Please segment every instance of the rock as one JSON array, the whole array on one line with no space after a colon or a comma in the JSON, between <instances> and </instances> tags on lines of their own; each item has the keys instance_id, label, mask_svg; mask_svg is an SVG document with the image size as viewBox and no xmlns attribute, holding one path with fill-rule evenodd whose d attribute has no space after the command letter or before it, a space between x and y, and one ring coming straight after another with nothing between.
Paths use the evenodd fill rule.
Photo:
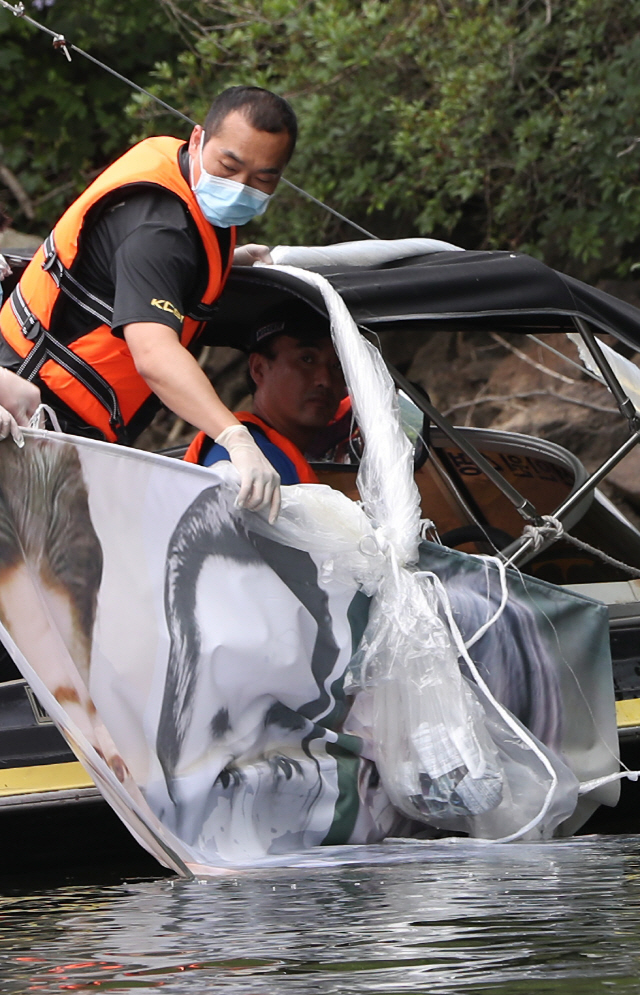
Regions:
<instances>
[{"instance_id":1,"label":"rock","mask_svg":"<svg viewBox=\"0 0 640 995\"><path fill-rule=\"evenodd\" d=\"M415 355L407 377L419 382L430 394L434 403L457 424L494 428L544 438L563 446L578 456L590 471L599 465L627 435L627 429L608 390L571 365L523 335L493 336L489 333L437 333L430 338ZM545 341L562 354L577 362L577 350L564 334L545 335Z\"/></svg>"}]
</instances>

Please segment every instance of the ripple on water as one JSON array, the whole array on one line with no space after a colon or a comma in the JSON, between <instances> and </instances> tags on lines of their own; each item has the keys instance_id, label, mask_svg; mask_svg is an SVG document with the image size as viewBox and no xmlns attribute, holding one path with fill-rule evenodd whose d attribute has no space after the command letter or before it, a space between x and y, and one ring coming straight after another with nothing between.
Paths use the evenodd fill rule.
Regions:
<instances>
[{"instance_id":1,"label":"ripple on water","mask_svg":"<svg viewBox=\"0 0 640 995\"><path fill-rule=\"evenodd\" d=\"M361 848L342 852L351 862L340 864L340 849L322 851L320 865L249 871L206 882L146 881L106 886L67 887L8 895L0 900L0 993L112 992L231 992L245 995L315 993L390 995L397 993L505 993L520 995L551 993L640 993L640 837L589 837L542 844L484 845L460 841Z\"/></svg>"}]
</instances>

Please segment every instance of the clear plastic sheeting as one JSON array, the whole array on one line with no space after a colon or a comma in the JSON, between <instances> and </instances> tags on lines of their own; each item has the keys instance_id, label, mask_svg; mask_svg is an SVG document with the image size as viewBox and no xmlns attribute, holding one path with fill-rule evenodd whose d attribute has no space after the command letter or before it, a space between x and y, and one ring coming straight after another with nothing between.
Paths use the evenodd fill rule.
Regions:
<instances>
[{"instance_id":1,"label":"clear plastic sheeting","mask_svg":"<svg viewBox=\"0 0 640 995\"><path fill-rule=\"evenodd\" d=\"M464 251L459 247L444 241L428 238L406 238L391 240L362 240L315 247L278 245L271 250L272 261L277 265L287 265L312 270L322 267L377 267L393 261L445 251Z\"/></svg>"},{"instance_id":2,"label":"clear plastic sheeting","mask_svg":"<svg viewBox=\"0 0 640 995\"><path fill-rule=\"evenodd\" d=\"M419 527L419 498L413 477L411 449L403 436L394 388L378 352L361 337L341 298L321 275L297 271L299 278L321 290L330 317L334 344L344 370L356 418L366 444L357 482L364 507L374 529L372 538L385 560L381 575L379 557L372 557L378 579L366 585L373 593L369 622L352 665L352 690L370 697L366 716L356 694L353 716L356 729L367 738L384 786L395 807L407 816L440 828L466 831L475 836L505 839L535 836L547 837L575 810L579 783L562 759L553 755L496 700L469 655L454 620L445 590L435 576L415 570ZM508 595L504 578L504 597L493 621L499 618ZM471 681L461 673L460 660L466 665ZM293 267L278 267L291 275L297 275Z\"/></svg>"},{"instance_id":3,"label":"clear plastic sheeting","mask_svg":"<svg viewBox=\"0 0 640 995\"><path fill-rule=\"evenodd\" d=\"M383 538L389 542L393 554L402 565L417 561L420 520L420 497L413 476L413 449L402 427L394 384L380 354L359 332L342 298L322 276L293 267L277 266L279 271L295 276L319 290L323 296L330 319L333 342L342 366L352 403L354 415L363 437L365 446L356 481L365 511L373 526L379 528Z\"/></svg>"},{"instance_id":4,"label":"clear plastic sheeting","mask_svg":"<svg viewBox=\"0 0 640 995\"><path fill-rule=\"evenodd\" d=\"M370 751L394 806L408 817L440 829L456 831L487 839L549 838L560 823L573 814L578 796L578 780L562 759L547 748L495 700L467 652L451 616L447 595L435 575L417 571L393 571L380 583L371 608L369 623L353 663L351 691L359 691L345 730L361 735L370 729ZM462 658L475 679L464 677L459 666ZM494 660L496 670L506 666L505 660Z\"/></svg>"},{"instance_id":5,"label":"clear plastic sheeting","mask_svg":"<svg viewBox=\"0 0 640 995\"><path fill-rule=\"evenodd\" d=\"M486 730L483 710L459 669L456 651L446 626L437 615L433 583L423 575L397 571L378 587L369 623L356 658L360 666L360 684L372 697L372 726L378 767L395 806L410 818L420 819L443 828L461 828L460 819L495 809L503 795L503 779L496 750Z\"/></svg>"},{"instance_id":6,"label":"clear plastic sheeting","mask_svg":"<svg viewBox=\"0 0 640 995\"><path fill-rule=\"evenodd\" d=\"M609 346L599 338L598 344L624 391L632 401L637 411L640 411L640 370L636 365ZM578 333L567 333L567 337L576 345L582 362L586 368L599 379L601 383L606 384L601 371Z\"/></svg>"},{"instance_id":7,"label":"clear plastic sheeting","mask_svg":"<svg viewBox=\"0 0 640 995\"><path fill-rule=\"evenodd\" d=\"M619 770L618 747L607 608L585 597L510 568L493 558L472 556L429 542L422 542L419 553L419 569L435 574L445 590L452 618L465 644L460 649L462 670L480 692L486 685L521 747L522 737L530 736L548 782L548 761L559 757L580 783L580 798L560 833L574 832L600 804L615 805L620 793L616 783L593 783L597 776L607 778ZM534 784L533 790L519 796L534 800L538 789ZM591 783L593 789L583 797L584 784ZM486 694L484 700L489 717L493 714ZM556 775L562 784L562 771L556 766Z\"/></svg>"}]
</instances>

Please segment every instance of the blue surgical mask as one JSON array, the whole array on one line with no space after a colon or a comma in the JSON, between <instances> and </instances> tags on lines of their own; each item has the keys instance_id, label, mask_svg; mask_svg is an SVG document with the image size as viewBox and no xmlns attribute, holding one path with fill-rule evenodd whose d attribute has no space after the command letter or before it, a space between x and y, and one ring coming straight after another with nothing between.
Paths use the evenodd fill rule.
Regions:
<instances>
[{"instance_id":1,"label":"blue surgical mask","mask_svg":"<svg viewBox=\"0 0 640 995\"><path fill-rule=\"evenodd\" d=\"M270 196L264 192L230 179L214 176L204 169L202 151L204 140L204 130L201 135L199 153L200 177L194 187L192 175L191 185L202 213L210 224L224 228L245 224L254 217L261 215L266 211Z\"/></svg>"}]
</instances>

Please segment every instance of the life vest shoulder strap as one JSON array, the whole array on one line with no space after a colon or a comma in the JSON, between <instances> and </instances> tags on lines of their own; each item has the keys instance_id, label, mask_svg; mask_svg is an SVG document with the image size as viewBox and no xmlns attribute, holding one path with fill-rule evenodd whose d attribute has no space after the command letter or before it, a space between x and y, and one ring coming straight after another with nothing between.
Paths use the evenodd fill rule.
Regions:
<instances>
[{"instance_id":1,"label":"life vest shoulder strap","mask_svg":"<svg viewBox=\"0 0 640 995\"><path fill-rule=\"evenodd\" d=\"M41 268L50 274L56 286L84 310L102 323L111 325L113 316L113 308L107 302L88 290L74 277L70 271L62 262L57 252L52 231L43 244L44 261Z\"/></svg>"}]
</instances>

